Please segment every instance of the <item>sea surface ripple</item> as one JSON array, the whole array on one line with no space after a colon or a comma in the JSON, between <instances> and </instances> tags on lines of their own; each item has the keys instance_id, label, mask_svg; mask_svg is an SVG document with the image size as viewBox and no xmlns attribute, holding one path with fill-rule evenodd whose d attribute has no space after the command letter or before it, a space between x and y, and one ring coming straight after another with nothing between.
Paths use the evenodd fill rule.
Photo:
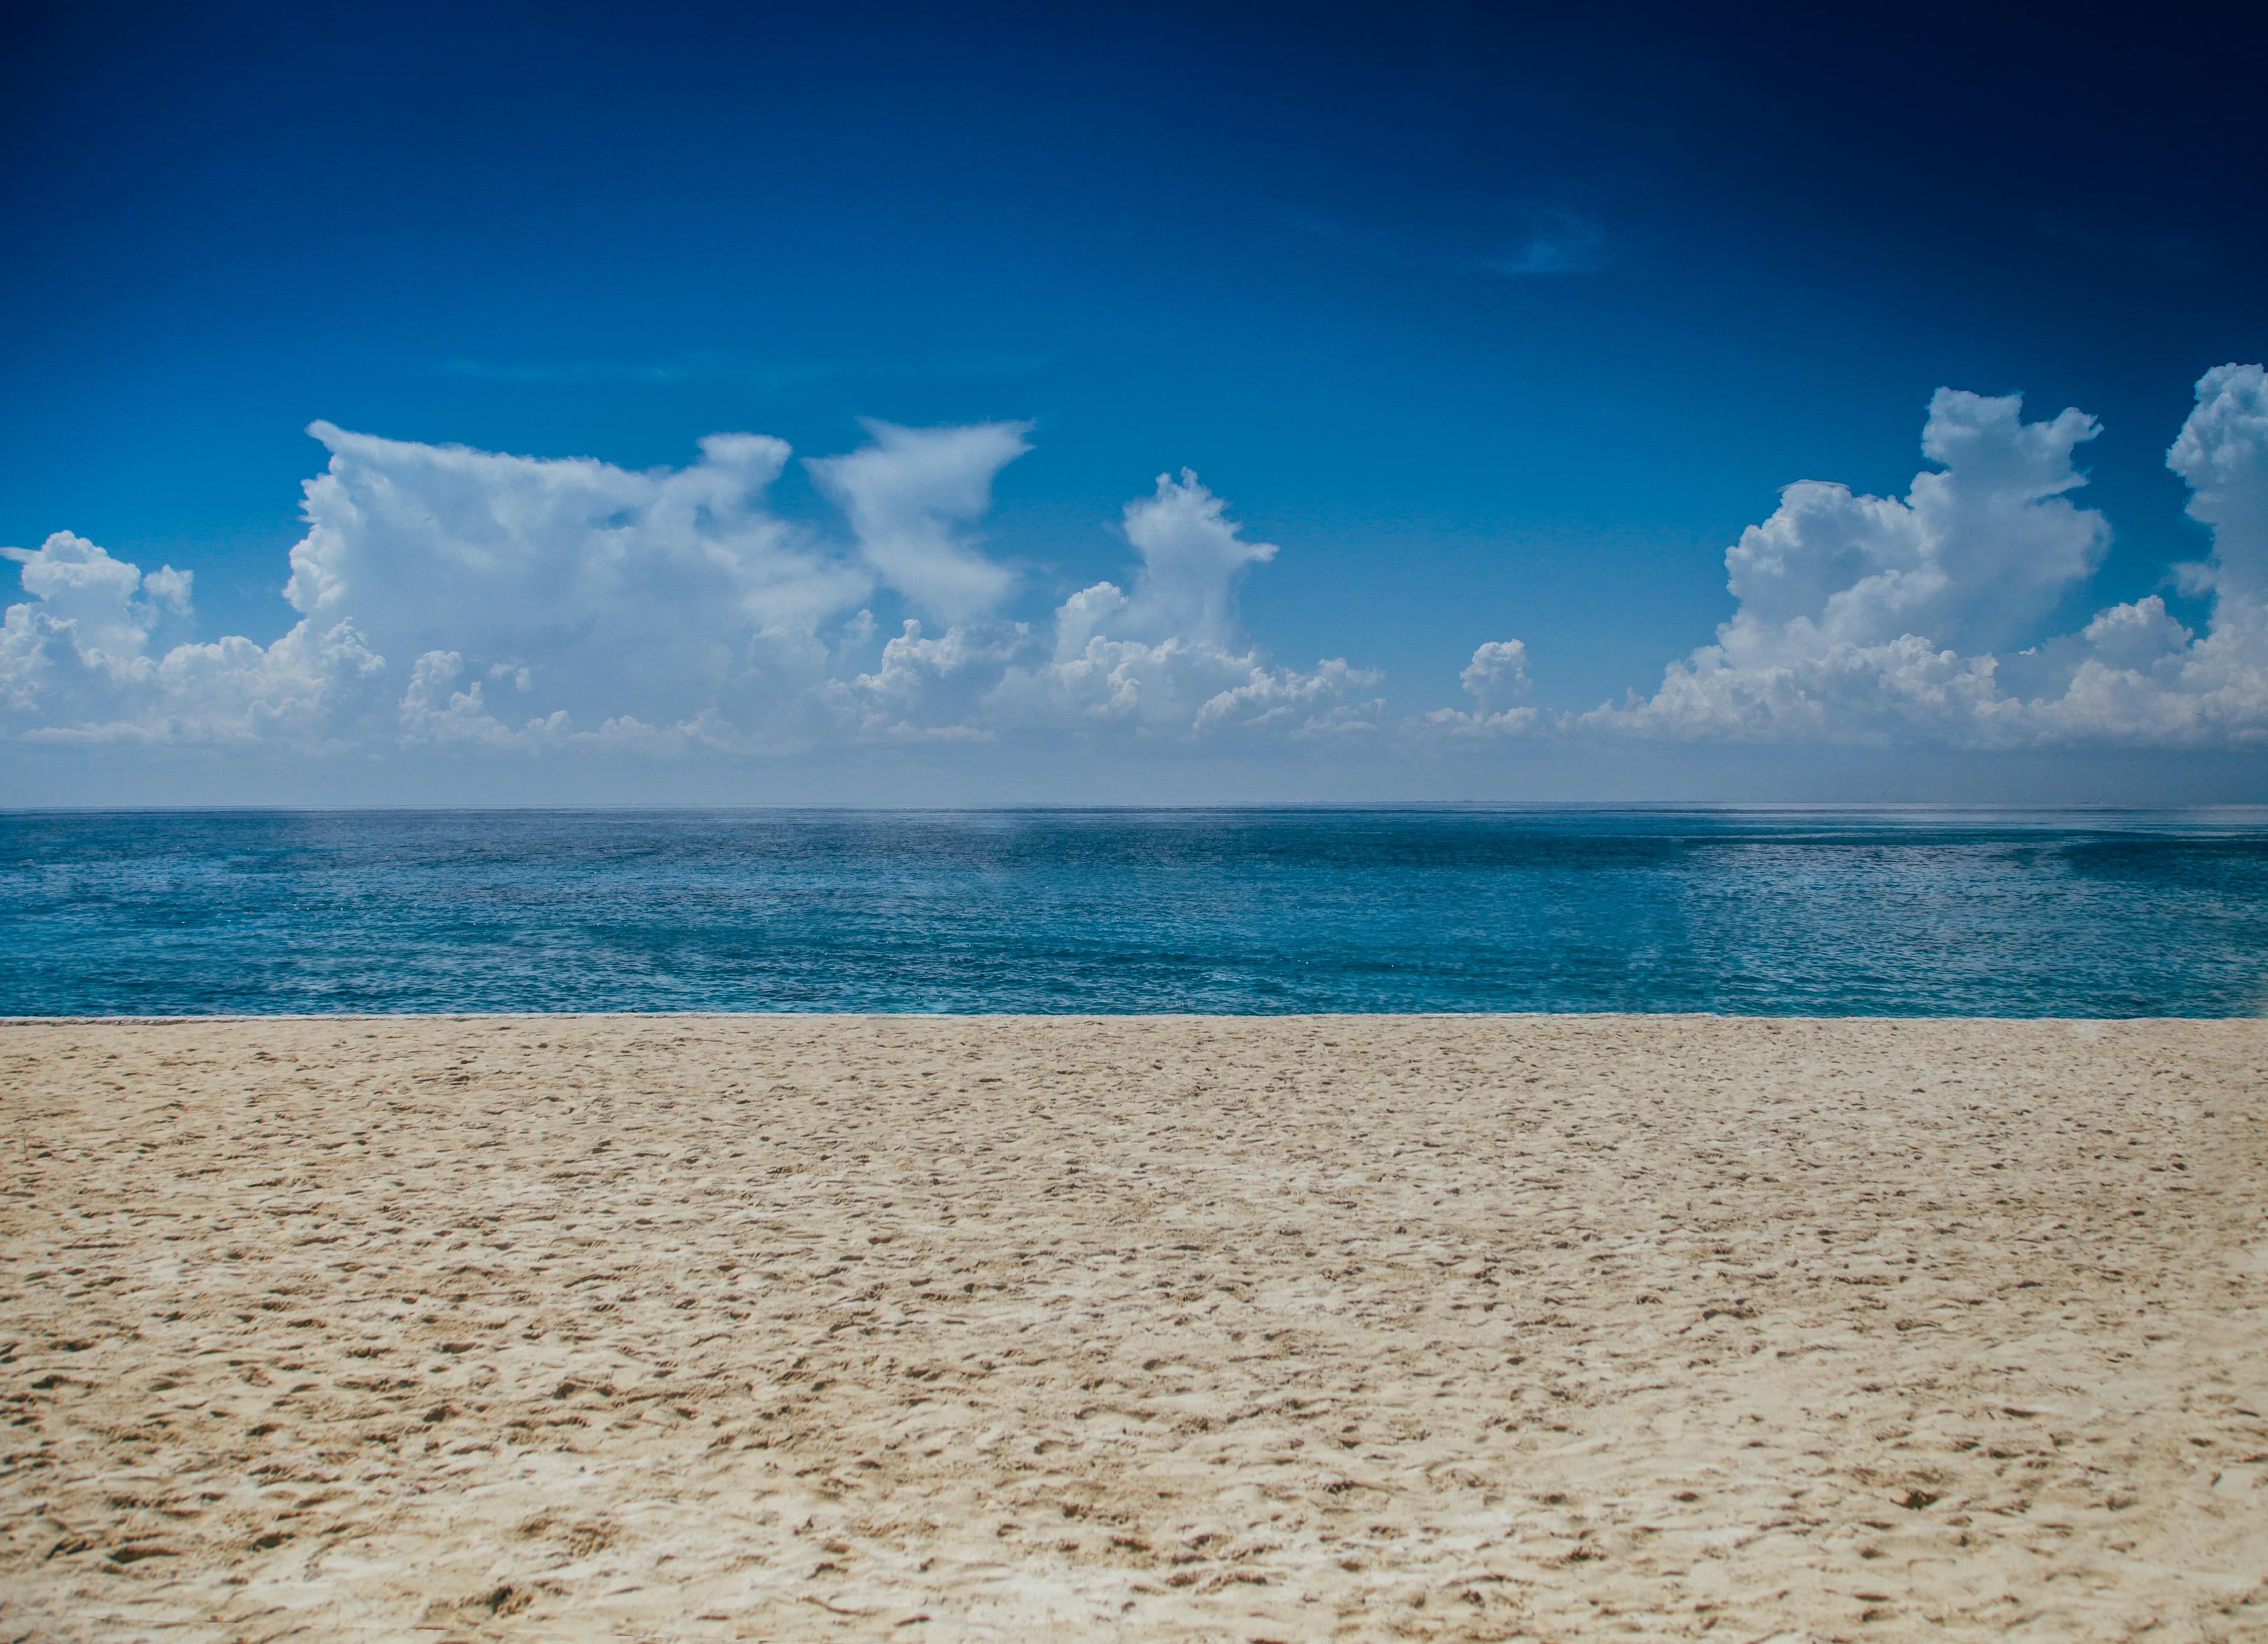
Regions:
<instances>
[{"instance_id":1,"label":"sea surface ripple","mask_svg":"<svg viewBox=\"0 0 2268 1644\"><path fill-rule=\"evenodd\" d=\"M2171 812L1383 807L932 811L0 812L0 1014L20 1015L367 1012L764 1011L1010 1013L1587 1011L1812 1014L2092 1016L2258 1014L2268 994L2268 815L2256 810Z\"/></svg>"}]
</instances>

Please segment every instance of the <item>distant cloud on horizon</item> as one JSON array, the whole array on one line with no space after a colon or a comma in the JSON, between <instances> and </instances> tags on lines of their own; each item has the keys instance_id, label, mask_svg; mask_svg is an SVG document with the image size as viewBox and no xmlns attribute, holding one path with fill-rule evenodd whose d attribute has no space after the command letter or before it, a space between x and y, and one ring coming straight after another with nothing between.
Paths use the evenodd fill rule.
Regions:
<instances>
[{"instance_id":1,"label":"distant cloud on horizon","mask_svg":"<svg viewBox=\"0 0 2268 1644\"><path fill-rule=\"evenodd\" d=\"M1842 485L1804 481L1786 487L1779 509L1727 551L1728 586L1740 604L1710 644L1669 667L1657 692L1572 718L1565 730L1621 736L1759 741L1932 742L1972 748L2084 745L2171 748L2258 746L2268 742L2268 376L2259 365L2227 365L2206 372L2167 463L2192 487L2188 512L2214 531L2214 557L2189 570L2190 591L2213 601L2205 633L2191 633L2157 595L2101 609L2082 630L2010 654L1994 649L2022 636L2095 570L2111 540L2109 521L2066 496L2086 483L2073 453L2100 430L2076 409L2042 423L2022 422L2021 395L1992 398L1941 388L1933 400L1922 449L1943 471L1918 474L1905 499L1855 496Z\"/></svg>"},{"instance_id":2,"label":"distant cloud on horizon","mask_svg":"<svg viewBox=\"0 0 2268 1644\"><path fill-rule=\"evenodd\" d=\"M0 631L0 711L11 738L37 743L190 743L288 748L313 755L371 748L788 754L833 742L989 741L1020 734L1167 739L1329 732L1375 722L1378 704L1357 697L1377 676L1334 660L1306 671L1271 666L1240 631L1234 587L1275 547L1246 540L1220 500L1187 470L1125 505L1122 528L1138 562L1125 586L1106 580L1072 593L1042 625L1002 616L1015 576L984 554L978 530L997 472L1028 449L1024 423L914 429L870 422L871 444L809 465L849 529L831 536L772 513L764 498L792 455L784 441L750 433L708 436L691 467L637 473L591 459L535 459L381 439L317 422L308 431L331 452L327 471L304 484L307 534L291 551L286 595L301 619L278 641L152 644L188 621L189 576L167 567L148 573L66 532L18 558L29 601L10 607ZM914 610L881 639L870 605L885 591Z\"/></svg>"},{"instance_id":3,"label":"distant cloud on horizon","mask_svg":"<svg viewBox=\"0 0 2268 1644\"><path fill-rule=\"evenodd\" d=\"M1477 752L1512 742L1852 744L1879 747L2240 748L2268 744L2268 372L2234 364L2208 371L2168 459L2214 539L2213 557L2183 574L2210 615L2194 632L2156 595L2102 608L2079 631L2025 644L2103 559L2110 524L2074 499L2086 483L2074 460L2098 424L2077 409L2026 422L2021 398L1939 390L1921 435L1926 468L1900 498L1802 479L1726 553L1734 614L1646 694L1572 714L1535 705L1528 645L1511 635L1481 645L1454 675L1472 705L1390 719L1373 670L1344 658L1279 665L1242 630L1241 581L1277 557L1193 472L1164 475L1122 511L1128 571L1069 593L1039 619L1012 616L1019 573L988 553L983 531L996 475L1031 449L1025 423L913 428L870 422L866 445L806 464L841 519L834 529L784 518L765 499L793 453L768 435L713 434L685 468L635 472L593 459L541 460L311 426L330 460L305 486L306 537L290 551L295 626L272 644L194 638L190 573L140 568L67 531L15 549L26 595L0 624L0 737L26 745L200 745L301 754L484 750L551 759L622 750L680 757L789 756L864 745L1027 742L1079 756L1128 748L1308 744Z\"/></svg>"}]
</instances>

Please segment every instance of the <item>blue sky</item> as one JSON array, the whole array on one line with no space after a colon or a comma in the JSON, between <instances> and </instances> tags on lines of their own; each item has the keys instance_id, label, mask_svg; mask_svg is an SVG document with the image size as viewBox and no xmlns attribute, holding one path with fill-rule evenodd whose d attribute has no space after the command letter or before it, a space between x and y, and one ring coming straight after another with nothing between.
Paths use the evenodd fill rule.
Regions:
<instances>
[{"instance_id":1,"label":"blue sky","mask_svg":"<svg viewBox=\"0 0 2268 1644\"><path fill-rule=\"evenodd\" d=\"M1064 601L1108 579L1141 606L1123 509L1187 467L1269 558L1234 559L1219 659L1287 671L1266 727L1224 741L1151 718L1140 751L1077 730L1074 763L1185 758L1251 790L1500 793L1550 765L1577 790L1599 735L1560 722L1633 689L1645 698L1736 612L1725 554L1804 478L1905 497L1936 390L2021 395L2032 423L2076 406L2101 424L2073 456L2104 529L1992 642L2003 654L2080 630L2096 611L2145 601L2202 639L2233 585L2173 569L2216 552L2167 456L2211 368L2267 357L2262 133L2248 78L2261 31L2209 41L2131 13L1972 15L1925 26L1907 9L1592 7L772 9L657 5L631 8L20 8L3 67L0 541L28 556L63 531L136 568L192 571L195 594L139 623L148 656L237 634L268 647L309 615L284 598L307 481L332 461L310 423L396 442L649 469L696 464L702 436L740 430L787 441L765 516L869 575L811 622L799 701L884 669L879 647L918 606L805 462L866 446L861 418L915 429L1025 423L1028 452L975 476L990 505L938 528L1009 574L998 601L958 621L1026 625L1058 655ZM521 736L558 629L485 629L490 654L410 623L385 648L350 602L386 697L364 730L195 729L181 709L81 701L45 661L1 756L31 797L69 794L96 765L151 792L247 759L313 797L382 719L388 770L449 763L451 794L571 793L596 752L556 741L491 778L495 736L400 740L416 645L479 669L534 669L502 730ZM1044 797L1067 720L1009 722L971 675L916 713L865 705L645 757L716 768L702 794L762 797L739 772L917 759L998 775L1002 797ZM2021 732L1820 719L1809 734L1896 792L1906 771L2051 764L2095 793L2137 751L2178 752L2220 794L2261 785L2257 726L2223 657L2209 718ZM1502 712L1459 682L1481 645L1519 640L1528 721L1472 735L1447 769L1407 734L1437 711ZM1615 727L1618 785L1675 789L1702 732ZM2241 382L2215 451L2253 438ZM557 725L591 733L611 707L578 697ZM434 600L488 598L443 567ZM843 637L860 610L878 624L869 655ZM1366 682L1305 685L1336 658ZM2170 650L2132 668L2169 689ZM408 563L361 559L360 588ZM402 453L364 458L398 487Z\"/></svg>"}]
</instances>

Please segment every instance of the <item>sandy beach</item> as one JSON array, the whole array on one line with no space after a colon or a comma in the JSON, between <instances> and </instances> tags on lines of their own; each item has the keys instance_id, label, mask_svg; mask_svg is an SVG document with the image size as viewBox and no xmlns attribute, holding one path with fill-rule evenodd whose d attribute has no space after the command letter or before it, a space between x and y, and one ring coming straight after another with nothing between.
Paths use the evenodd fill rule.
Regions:
<instances>
[{"instance_id":1,"label":"sandy beach","mask_svg":"<svg viewBox=\"0 0 2268 1644\"><path fill-rule=\"evenodd\" d=\"M0 1447L0 1637L8 1640L1343 1639L2268 1639L2268 1024L1377 1016L1248 1019L581 1017L18 1023L0 1028L6 1120L0 1346L10 1422Z\"/></svg>"}]
</instances>

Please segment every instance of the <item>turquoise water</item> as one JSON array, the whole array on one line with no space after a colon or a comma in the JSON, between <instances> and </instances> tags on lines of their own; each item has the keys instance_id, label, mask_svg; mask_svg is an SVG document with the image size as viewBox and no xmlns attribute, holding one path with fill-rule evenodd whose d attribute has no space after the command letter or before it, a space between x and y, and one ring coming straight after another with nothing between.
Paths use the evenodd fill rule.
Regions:
<instances>
[{"instance_id":1,"label":"turquoise water","mask_svg":"<svg viewBox=\"0 0 2268 1644\"><path fill-rule=\"evenodd\" d=\"M1041 1012L1594 1011L2016 1015L2252 1014L2268 999L2268 814L1384 808L935 812L0 813L0 1014L633 1010Z\"/></svg>"}]
</instances>

